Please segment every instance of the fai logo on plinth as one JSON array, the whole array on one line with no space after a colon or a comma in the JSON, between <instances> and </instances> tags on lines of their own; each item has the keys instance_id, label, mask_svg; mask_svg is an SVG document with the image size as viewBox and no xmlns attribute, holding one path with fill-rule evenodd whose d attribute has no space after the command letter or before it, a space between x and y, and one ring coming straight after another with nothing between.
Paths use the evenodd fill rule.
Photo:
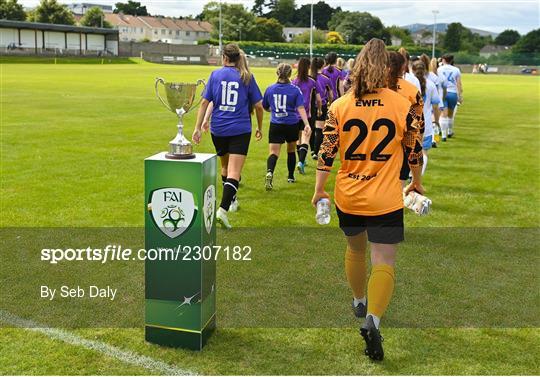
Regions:
<instances>
[{"instance_id":1,"label":"fai logo on plinth","mask_svg":"<svg viewBox=\"0 0 540 377\"><path fill-rule=\"evenodd\" d=\"M171 238L176 238L185 232L191 225L196 213L196 209L192 193L178 188L162 188L152 192L148 206L148 210L150 211L155 224L164 234Z\"/></svg>"},{"instance_id":2,"label":"fai logo on plinth","mask_svg":"<svg viewBox=\"0 0 540 377\"><path fill-rule=\"evenodd\" d=\"M206 190L204 194L203 212L204 218L204 222L207 233L211 233L213 222L215 216L216 194L216 190L214 185L210 185Z\"/></svg>"}]
</instances>

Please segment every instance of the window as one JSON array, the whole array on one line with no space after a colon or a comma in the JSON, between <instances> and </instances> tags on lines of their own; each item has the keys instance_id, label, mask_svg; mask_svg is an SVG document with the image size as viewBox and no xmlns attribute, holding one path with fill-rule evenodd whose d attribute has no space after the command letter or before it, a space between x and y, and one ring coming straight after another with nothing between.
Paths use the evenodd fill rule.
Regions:
<instances>
[{"instance_id":1,"label":"window","mask_svg":"<svg viewBox=\"0 0 540 377\"><path fill-rule=\"evenodd\" d=\"M186 31L186 36L190 36L190 32L188 31Z\"/></svg>"},{"instance_id":2,"label":"window","mask_svg":"<svg viewBox=\"0 0 540 377\"><path fill-rule=\"evenodd\" d=\"M197 30L196 34L197 38L199 36L199 32Z\"/></svg>"},{"instance_id":3,"label":"window","mask_svg":"<svg viewBox=\"0 0 540 377\"><path fill-rule=\"evenodd\" d=\"M158 31L156 30L154 30L154 34L157 35L158 33Z\"/></svg>"},{"instance_id":4,"label":"window","mask_svg":"<svg viewBox=\"0 0 540 377\"><path fill-rule=\"evenodd\" d=\"M172 35L172 30L168 30L168 34L171 35Z\"/></svg>"},{"instance_id":5,"label":"window","mask_svg":"<svg viewBox=\"0 0 540 377\"><path fill-rule=\"evenodd\" d=\"M140 33L143 33L144 32L143 28L140 28Z\"/></svg>"},{"instance_id":6,"label":"window","mask_svg":"<svg viewBox=\"0 0 540 377\"><path fill-rule=\"evenodd\" d=\"M179 36L180 35L180 31L178 29L176 32L176 36Z\"/></svg>"},{"instance_id":7,"label":"window","mask_svg":"<svg viewBox=\"0 0 540 377\"><path fill-rule=\"evenodd\" d=\"M161 29L161 34L164 35L166 34L166 30L165 29Z\"/></svg>"}]
</instances>

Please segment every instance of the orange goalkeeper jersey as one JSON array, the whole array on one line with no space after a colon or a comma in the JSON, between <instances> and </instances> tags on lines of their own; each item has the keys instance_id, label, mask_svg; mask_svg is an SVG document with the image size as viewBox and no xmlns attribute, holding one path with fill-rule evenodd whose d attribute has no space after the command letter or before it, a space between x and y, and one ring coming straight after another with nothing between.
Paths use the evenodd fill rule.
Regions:
<instances>
[{"instance_id":1,"label":"orange goalkeeper jersey","mask_svg":"<svg viewBox=\"0 0 540 377\"><path fill-rule=\"evenodd\" d=\"M353 92L349 92L334 102L330 107L325 125L323 143L319 154L318 169L329 171L339 151L341 166L337 174L334 194L337 207L343 212L356 215L374 216L388 213L403 208L402 189L399 174L403 160L404 146L409 155L409 164L419 166L422 162L422 131L416 123L410 100L386 87L364 96L360 101L355 98Z\"/></svg>"}]
</instances>

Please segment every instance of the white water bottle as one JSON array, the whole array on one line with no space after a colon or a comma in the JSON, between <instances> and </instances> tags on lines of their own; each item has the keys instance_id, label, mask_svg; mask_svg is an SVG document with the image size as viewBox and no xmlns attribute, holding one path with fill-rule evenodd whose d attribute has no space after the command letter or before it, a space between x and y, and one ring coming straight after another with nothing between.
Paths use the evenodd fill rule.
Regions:
<instances>
[{"instance_id":1,"label":"white water bottle","mask_svg":"<svg viewBox=\"0 0 540 377\"><path fill-rule=\"evenodd\" d=\"M316 219L317 223L321 225L325 225L329 224L330 220L330 203L329 199L325 198L321 198L317 203L316 208L317 210L316 215Z\"/></svg>"}]
</instances>

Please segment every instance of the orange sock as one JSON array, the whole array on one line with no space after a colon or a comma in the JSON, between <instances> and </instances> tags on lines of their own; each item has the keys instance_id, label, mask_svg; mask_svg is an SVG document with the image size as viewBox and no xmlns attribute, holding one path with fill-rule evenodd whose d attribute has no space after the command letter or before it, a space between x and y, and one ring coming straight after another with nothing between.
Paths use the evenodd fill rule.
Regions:
<instances>
[{"instance_id":1,"label":"orange sock","mask_svg":"<svg viewBox=\"0 0 540 377\"><path fill-rule=\"evenodd\" d=\"M345 270L348 282L353 292L354 298L360 299L366 296L366 280L367 275L366 260L366 254L365 250L352 251L348 246L345 255Z\"/></svg>"},{"instance_id":2,"label":"orange sock","mask_svg":"<svg viewBox=\"0 0 540 377\"><path fill-rule=\"evenodd\" d=\"M374 265L372 268L368 284L368 307L367 312L380 318L381 318L388 306L392 296L394 288L394 283L395 279L394 274L394 267L384 264L379 265Z\"/></svg>"}]
</instances>

